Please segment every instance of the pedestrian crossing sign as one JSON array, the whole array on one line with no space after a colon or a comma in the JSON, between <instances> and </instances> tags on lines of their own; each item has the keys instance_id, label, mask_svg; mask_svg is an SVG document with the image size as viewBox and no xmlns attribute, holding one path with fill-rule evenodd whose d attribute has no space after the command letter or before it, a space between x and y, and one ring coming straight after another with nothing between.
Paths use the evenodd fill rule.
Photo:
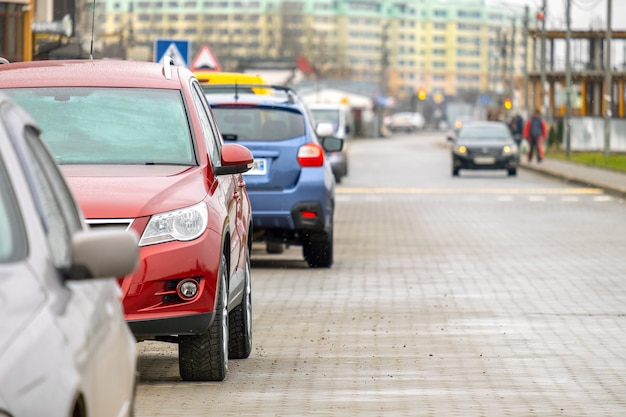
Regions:
<instances>
[{"instance_id":1,"label":"pedestrian crossing sign","mask_svg":"<svg viewBox=\"0 0 626 417\"><path fill-rule=\"evenodd\" d=\"M186 40L156 39L154 47L154 61L159 63L163 62L164 57L169 56L173 59L174 64L186 67L189 67L190 41Z\"/></svg>"}]
</instances>

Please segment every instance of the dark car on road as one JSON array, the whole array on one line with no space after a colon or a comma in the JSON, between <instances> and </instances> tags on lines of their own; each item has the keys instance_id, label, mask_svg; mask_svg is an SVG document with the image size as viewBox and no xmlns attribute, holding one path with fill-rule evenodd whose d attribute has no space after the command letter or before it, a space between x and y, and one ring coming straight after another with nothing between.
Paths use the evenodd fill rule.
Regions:
<instances>
[{"instance_id":1,"label":"dark car on road","mask_svg":"<svg viewBox=\"0 0 626 417\"><path fill-rule=\"evenodd\" d=\"M506 170L509 176L516 176L519 159L518 148L507 125L501 122L483 121L479 122L466 122L454 137L447 137L452 144L452 176L458 176L461 169L478 170Z\"/></svg>"},{"instance_id":2,"label":"dark car on road","mask_svg":"<svg viewBox=\"0 0 626 417\"><path fill-rule=\"evenodd\" d=\"M280 252L285 245L302 246L303 255L309 266L327 268L332 266L335 199L335 182L327 154L342 150L343 140L333 137L334 129L330 123L321 123L315 128L307 107L293 89L272 85L264 94L234 92L229 94L212 94L209 89L204 89L226 142L237 142L249 148L254 156L254 168L244 175L252 206L254 240L264 242L269 253Z\"/></svg>"},{"instance_id":3,"label":"dark car on road","mask_svg":"<svg viewBox=\"0 0 626 417\"><path fill-rule=\"evenodd\" d=\"M132 273L119 278L126 319L138 340L154 339L178 344L180 374L184 380L224 380L228 369L228 359L247 358L251 351L251 278L249 262L252 229L251 208L242 173L250 169L253 161L251 152L240 144L224 144L200 84L190 71L165 59L163 63L104 60L37 61L0 65L0 88L34 116L44 131L46 140L61 168L91 228L132 229L139 237L139 267Z\"/></svg>"}]
</instances>

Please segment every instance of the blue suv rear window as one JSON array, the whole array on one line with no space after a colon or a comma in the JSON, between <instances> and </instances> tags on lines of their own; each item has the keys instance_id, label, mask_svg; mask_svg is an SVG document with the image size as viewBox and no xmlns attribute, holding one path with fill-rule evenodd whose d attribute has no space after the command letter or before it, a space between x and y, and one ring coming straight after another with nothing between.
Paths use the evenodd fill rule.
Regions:
<instances>
[{"instance_id":1,"label":"blue suv rear window","mask_svg":"<svg viewBox=\"0 0 626 417\"><path fill-rule=\"evenodd\" d=\"M221 132L226 140L251 141L280 141L300 137L305 135L304 117L301 113L277 108L269 108L242 106L215 106L213 111Z\"/></svg>"}]
</instances>

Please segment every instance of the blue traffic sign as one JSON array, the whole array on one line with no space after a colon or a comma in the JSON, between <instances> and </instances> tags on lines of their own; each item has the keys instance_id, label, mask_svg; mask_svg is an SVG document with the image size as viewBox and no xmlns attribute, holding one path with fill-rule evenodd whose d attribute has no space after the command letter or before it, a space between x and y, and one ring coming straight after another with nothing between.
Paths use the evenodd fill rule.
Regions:
<instances>
[{"instance_id":1,"label":"blue traffic sign","mask_svg":"<svg viewBox=\"0 0 626 417\"><path fill-rule=\"evenodd\" d=\"M157 39L154 46L154 61L161 63L164 57L168 56L172 57L175 65L179 65L187 67L189 66L190 58L190 42L187 40Z\"/></svg>"}]
</instances>

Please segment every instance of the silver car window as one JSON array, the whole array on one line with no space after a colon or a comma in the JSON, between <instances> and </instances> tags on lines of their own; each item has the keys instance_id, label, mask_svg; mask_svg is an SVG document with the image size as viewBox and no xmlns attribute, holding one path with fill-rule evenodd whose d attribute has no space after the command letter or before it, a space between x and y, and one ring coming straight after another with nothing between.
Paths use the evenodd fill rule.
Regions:
<instances>
[{"instance_id":1,"label":"silver car window","mask_svg":"<svg viewBox=\"0 0 626 417\"><path fill-rule=\"evenodd\" d=\"M0 263L7 263L16 261L22 259L26 256L27 250L26 236L24 231L22 218L17 207L14 191L10 185L5 167L0 159Z\"/></svg>"},{"instance_id":2,"label":"silver car window","mask_svg":"<svg viewBox=\"0 0 626 417\"><path fill-rule=\"evenodd\" d=\"M25 135L28 153L28 157L35 176L35 188L42 206L41 216L45 221L45 228L49 247L54 265L59 268L68 267L71 263L71 253L70 236L83 228L82 217L72 196L61 174L47 150L33 131L27 130Z\"/></svg>"}]
</instances>

